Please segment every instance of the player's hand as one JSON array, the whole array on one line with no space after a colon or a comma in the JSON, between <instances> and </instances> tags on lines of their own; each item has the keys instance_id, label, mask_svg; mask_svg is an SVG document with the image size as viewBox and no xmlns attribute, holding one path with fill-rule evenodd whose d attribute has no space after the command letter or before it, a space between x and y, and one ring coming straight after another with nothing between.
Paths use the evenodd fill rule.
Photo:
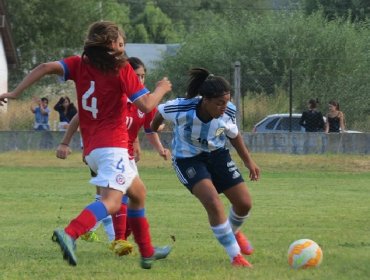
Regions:
<instances>
[{"instance_id":1,"label":"player's hand","mask_svg":"<svg viewBox=\"0 0 370 280\"><path fill-rule=\"evenodd\" d=\"M8 92L10 93L4 93L0 95L0 106L4 106L5 103L7 103L7 100L4 99L14 99L16 98L12 92Z\"/></svg>"},{"instance_id":2,"label":"player's hand","mask_svg":"<svg viewBox=\"0 0 370 280\"><path fill-rule=\"evenodd\" d=\"M135 162L138 162L140 159L140 152L142 151L137 150L134 152L135 158Z\"/></svg>"},{"instance_id":3,"label":"player's hand","mask_svg":"<svg viewBox=\"0 0 370 280\"><path fill-rule=\"evenodd\" d=\"M170 150L169 150L165 148L158 154L161 154L159 155L165 159L163 160L167 160L171 158L171 154Z\"/></svg>"},{"instance_id":4,"label":"player's hand","mask_svg":"<svg viewBox=\"0 0 370 280\"><path fill-rule=\"evenodd\" d=\"M71 150L68 146L60 144L59 144L56 151L56 157L62 159L66 159L69 154L71 154L72 151Z\"/></svg>"},{"instance_id":5,"label":"player's hand","mask_svg":"<svg viewBox=\"0 0 370 280\"><path fill-rule=\"evenodd\" d=\"M172 89L172 83L167 79L169 78L165 77L163 79L158 82L157 83L156 88L157 90L161 90L167 93L168 91L169 93Z\"/></svg>"},{"instance_id":6,"label":"player's hand","mask_svg":"<svg viewBox=\"0 0 370 280\"><path fill-rule=\"evenodd\" d=\"M258 181L260 178L260 168L255 164L253 160L250 160L246 165L250 172L249 173L249 177L251 181Z\"/></svg>"}]
</instances>

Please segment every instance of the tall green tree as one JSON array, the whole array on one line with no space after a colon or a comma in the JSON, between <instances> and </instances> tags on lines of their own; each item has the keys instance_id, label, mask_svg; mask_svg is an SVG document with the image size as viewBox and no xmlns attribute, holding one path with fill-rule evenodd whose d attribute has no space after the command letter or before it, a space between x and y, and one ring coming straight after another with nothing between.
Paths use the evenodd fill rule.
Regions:
<instances>
[{"instance_id":1,"label":"tall green tree","mask_svg":"<svg viewBox=\"0 0 370 280\"><path fill-rule=\"evenodd\" d=\"M13 0L7 2L7 7L9 12L11 25L15 43L21 57L21 69L27 69L32 68L41 62L49 60L58 59L67 54L81 50L86 30L91 23L97 20L112 20L123 26L129 24L128 7L118 3L113 0L104 1L88 0L81 0L77 2L70 0L56 0L52 1L32 0Z\"/></svg>"},{"instance_id":2,"label":"tall green tree","mask_svg":"<svg viewBox=\"0 0 370 280\"><path fill-rule=\"evenodd\" d=\"M167 15L162 12L160 8L155 6L152 2L148 2L143 12L138 15L132 22L134 26L137 25L139 26L135 30L141 33L135 34L136 33L131 34L132 39L129 39L135 42L142 42L139 40L146 38L147 41L143 41L146 43L150 42L157 43L172 43L176 42L179 38L178 34L174 28L172 21ZM144 27L146 32L146 37L144 31ZM141 37L140 39L139 34Z\"/></svg>"},{"instance_id":3,"label":"tall green tree","mask_svg":"<svg viewBox=\"0 0 370 280\"><path fill-rule=\"evenodd\" d=\"M336 0L332 1L322 0L305 0L304 3L305 9L307 14L311 14L321 9L327 19L332 20L338 18L344 18L349 19L352 21L363 21L370 17L370 2L366 0Z\"/></svg>"},{"instance_id":4,"label":"tall green tree","mask_svg":"<svg viewBox=\"0 0 370 280\"><path fill-rule=\"evenodd\" d=\"M187 37L177 55L166 57L155 76L154 81L164 75L169 75L177 95L184 96L188 70L193 67L205 67L215 74L222 75L232 80L232 64L236 61L240 61L242 66L242 89L244 93L250 94L254 93L274 95L279 92L288 92L290 69L293 73L294 107L301 111L309 98L318 97L323 103L335 98L341 103L341 107L346 113L349 126L356 122L366 122L368 114L368 104L362 100L368 100L368 89L370 85L370 78L369 74L370 62L369 44L370 30L361 25L342 20L326 21L319 12L308 17L299 12L292 13L272 12L262 16L249 13L237 18L218 16L208 17L204 16L206 21Z\"/></svg>"}]
</instances>

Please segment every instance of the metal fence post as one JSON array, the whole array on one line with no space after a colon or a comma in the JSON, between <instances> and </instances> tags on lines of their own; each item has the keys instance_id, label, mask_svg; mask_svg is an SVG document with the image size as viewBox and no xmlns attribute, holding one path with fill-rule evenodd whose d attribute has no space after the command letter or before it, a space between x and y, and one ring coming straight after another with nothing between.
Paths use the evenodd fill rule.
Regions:
<instances>
[{"instance_id":1,"label":"metal fence post","mask_svg":"<svg viewBox=\"0 0 370 280\"><path fill-rule=\"evenodd\" d=\"M290 69L289 72L289 132L292 132L292 114L293 96L293 82L292 73L292 69Z\"/></svg>"},{"instance_id":2,"label":"metal fence post","mask_svg":"<svg viewBox=\"0 0 370 280\"><path fill-rule=\"evenodd\" d=\"M242 123L242 116L241 91L240 85L241 77L241 70L240 72L241 65L240 61L236 61L234 64L234 99L233 103L235 104L236 108L236 121L237 125L240 130L240 133L243 133L243 129L241 125Z\"/></svg>"}]
</instances>

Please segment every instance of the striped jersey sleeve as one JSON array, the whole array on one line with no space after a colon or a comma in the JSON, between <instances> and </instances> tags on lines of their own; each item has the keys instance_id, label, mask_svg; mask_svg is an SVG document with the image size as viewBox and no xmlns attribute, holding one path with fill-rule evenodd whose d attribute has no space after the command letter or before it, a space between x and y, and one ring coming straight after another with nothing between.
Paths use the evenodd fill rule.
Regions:
<instances>
[{"instance_id":1,"label":"striped jersey sleeve","mask_svg":"<svg viewBox=\"0 0 370 280\"><path fill-rule=\"evenodd\" d=\"M158 106L158 110L164 119L173 123L172 155L177 158L186 158L195 156L203 152L210 152L226 146L227 137L234 138L238 135L238 129L235 120L235 107L232 103L228 103L225 113L220 117L212 120L206 123L202 122L197 116L196 110L201 98L197 98L187 99L179 98L167 102Z\"/></svg>"}]
</instances>

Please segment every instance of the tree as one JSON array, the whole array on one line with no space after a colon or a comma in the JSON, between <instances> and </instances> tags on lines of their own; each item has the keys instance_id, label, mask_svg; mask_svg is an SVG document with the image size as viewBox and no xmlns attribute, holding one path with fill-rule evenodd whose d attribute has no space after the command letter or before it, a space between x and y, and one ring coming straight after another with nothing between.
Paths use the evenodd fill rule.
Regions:
<instances>
[{"instance_id":1,"label":"tree","mask_svg":"<svg viewBox=\"0 0 370 280\"><path fill-rule=\"evenodd\" d=\"M102 1L90 0L81 0L77 2L72 0L56 0L52 1L32 0L12 0L6 2L12 30L13 36L21 63L19 68L11 71L9 83L10 87L14 84L19 82L24 76L24 71L28 71L42 62L60 59L71 54L81 53L83 42L87 28L93 22L101 19L114 21L124 27L129 27L129 11L128 7L113 0ZM46 84L50 78L45 78Z\"/></svg>"},{"instance_id":2,"label":"tree","mask_svg":"<svg viewBox=\"0 0 370 280\"><path fill-rule=\"evenodd\" d=\"M225 16L217 16L204 13L202 17L205 21L193 32L186 37L177 55L166 57L152 79L156 80L164 75L168 75L172 83L176 96L184 96L188 70L193 67L203 67L207 68L216 75L222 75L232 81L232 73L231 64L238 60L242 64L242 90L246 93L254 93L273 96L280 92L288 92L289 72L293 70L294 107L300 111L310 98L317 97L323 102L335 99L340 101L342 109L346 112L348 125L358 122L366 123L368 113L368 104L362 100L368 100L370 58L368 48L369 29L357 24L340 20L326 21L319 12L307 17L302 12L277 13L272 12L263 16L246 13L237 18Z\"/></svg>"},{"instance_id":3,"label":"tree","mask_svg":"<svg viewBox=\"0 0 370 280\"><path fill-rule=\"evenodd\" d=\"M103 19L115 21L123 26L129 24L128 15L129 11L127 7L112 0L106 1L84 0L76 2L72 0L56 0L52 1L30 0L13 0L7 2L7 6L10 16L10 20L16 46L22 59L21 69L27 69L32 68L41 62L54 59L59 59L67 53L75 52L81 49L87 27L94 21Z\"/></svg>"},{"instance_id":4,"label":"tree","mask_svg":"<svg viewBox=\"0 0 370 280\"><path fill-rule=\"evenodd\" d=\"M143 33L142 27L146 27L145 28L149 42L158 43L172 43L177 42L178 37L177 33L173 27L172 21L167 15L162 12L160 8L154 6L153 3L147 3L147 4L143 12L138 15L133 21L133 25L140 25L139 31L141 27L141 33ZM137 39L139 37L135 34L133 34L132 37Z\"/></svg>"},{"instance_id":5,"label":"tree","mask_svg":"<svg viewBox=\"0 0 370 280\"><path fill-rule=\"evenodd\" d=\"M368 1L360 0L336 0L332 1L322 0L305 0L304 4L306 13L311 14L319 10L323 10L323 13L327 19L332 20L338 18L342 18L349 19L352 21L363 21L370 17L370 5Z\"/></svg>"}]
</instances>

